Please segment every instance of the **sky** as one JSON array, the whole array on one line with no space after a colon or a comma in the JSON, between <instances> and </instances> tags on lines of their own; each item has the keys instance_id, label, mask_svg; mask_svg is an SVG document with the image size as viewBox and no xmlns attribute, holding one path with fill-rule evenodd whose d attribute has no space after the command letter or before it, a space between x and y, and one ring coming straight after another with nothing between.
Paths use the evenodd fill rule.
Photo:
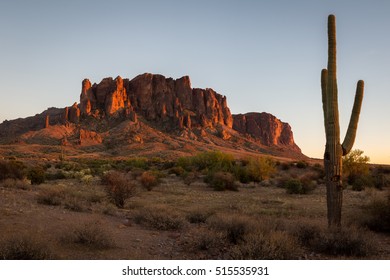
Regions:
<instances>
[{"instance_id":1,"label":"sky","mask_svg":"<svg viewBox=\"0 0 390 280\"><path fill-rule=\"evenodd\" d=\"M336 15L339 102L341 137L342 142L349 121L358 79L363 79L365 83L365 92L356 140L354 148L363 150L373 163L390 163L390 66L390 0L253 0L206 0L188 1L182 0L148 1L92 0L42 1L13 0L0 2L0 122L37 114L50 107L65 107L79 101L82 79L87 78L97 83L106 77L132 78L146 72L177 78L187 75L191 78L192 87L203 88L212 88L219 93L225 95L232 113L268 112L291 125L295 140L306 156L322 158L325 144L320 81L321 70L327 66L327 18L330 13Z\"/></svg>"}]
</instances>

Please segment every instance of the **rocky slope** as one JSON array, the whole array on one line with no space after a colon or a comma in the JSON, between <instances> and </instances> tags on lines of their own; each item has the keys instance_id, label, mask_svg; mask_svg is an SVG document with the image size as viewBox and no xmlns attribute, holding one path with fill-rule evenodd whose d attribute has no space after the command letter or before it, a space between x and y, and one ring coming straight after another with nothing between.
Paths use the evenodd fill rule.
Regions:
<instances>
[{"instance_id":1,"label":"rocky slope","mask_svg":"<svg viewBox=\"0 0 390 280\"><path fill-rule=\"evenodd\" d=\"M185 76L176 80L159 75L146 73L138 76L131 80L119 78L106 78L97 84L93 84L87 79L83 80L79 102L63 109L51 108L32 117L3 122L0 126L0 143L27 143L61 145L102 145L106 148L122 146L126 144L143 144L147 142L163 142L169 138L174 138L178 141L187 140L195 141L220 147L224 146L233 148L243 145L257 152L277 151L292 152L296 155L300 154L300 148L295 144L290 126L268 113L252 113L232 115L228 106L226 97L209 88L205 89L192 88L189 77Z\"/></svg>"}]
</instances>

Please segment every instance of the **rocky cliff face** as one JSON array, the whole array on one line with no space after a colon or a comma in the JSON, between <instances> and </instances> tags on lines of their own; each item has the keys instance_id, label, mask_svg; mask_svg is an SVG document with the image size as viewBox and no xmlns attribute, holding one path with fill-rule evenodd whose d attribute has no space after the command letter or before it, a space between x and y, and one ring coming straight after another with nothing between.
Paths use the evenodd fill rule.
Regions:
<instances>
[{"instance_id":1,"label":"rocky cliff face","mask_svg":"<svg viewBox=\"0 0 390 280\"><path fill-rule=\"evenodd\" d=\"M186 76L176 80L159 75L147 74L143 74L138 76L131 80L125 79L118 77L114 80L111 78L105 78L98 84L91 85L90 81L86 79L82 83L82 89L80 97L80 110L81 116L108 117L120 117L125 118L131 116L134 118L134 112L142 116L147 120L165 124L171 128L179 128L204 127L208 126L213 127L219 124L224 125L231 128L233 123L232 116L226 102L226 97L221 95L210 89L192 89L189 77Z\"/></svg>"},{"instance_id":2,"label":"rocky cliff face","mask_svg":"<svg viewBox=\"0 0 390 280\"><path fill-rule=\"evenodd\" d=\"M80 103L75 103L71 106L61 109L51 108L32 117L5 122L0 125L0 142L8 142L13 141L25 133L46 129L46 136L57 125L64 125L67 130L74 129L73 133L67 132L70 138L78 139L78 143L103 143L105 137L109 137L112 129L122 123L130 122L136 131L141 127L140 121L144 127L151 125L157 130L181 137L193 140L206 141L212 135L218 138L218 146L227 144L231 139L233 143L244 143L248 139L264 146L282 148L300 153L299 147L294 143L293 134L290 126L268 113L252 113L232 115L228 106L226 97L209 88L205 89L192 88L190 78L186 76L176 80L159 75L145 73L131 80L119 78L105 78L98 84L93 84L87 79L82 81ZM134 131L129 137L135 137L138 132Z\"/></svg>"},{"instance_id":3,"label":"rocky cliff face","mask_svg":"<svg viewBox=\"0 0 390 280\"><path fill-rule=\"evenodd\" d=\"M292 131L290 125L281 121L274 116L268 113L249 113L243 114L233 115L233 128L239 132L250 136L259 141L263 144L269 146L280 146L287 147L295 151L299 151L300 153L300 148L295 144Z\"/></svg>"}]
</instances>

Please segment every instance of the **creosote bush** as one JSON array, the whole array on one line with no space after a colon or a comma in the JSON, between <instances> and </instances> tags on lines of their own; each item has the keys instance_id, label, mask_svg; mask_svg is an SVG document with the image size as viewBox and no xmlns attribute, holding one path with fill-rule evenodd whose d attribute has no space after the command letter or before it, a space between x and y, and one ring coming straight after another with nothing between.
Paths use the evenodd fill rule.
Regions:
<instances>
[{"instance_id":1,"label":"creosote bush","mask_svg":"<svg viewBox=\"0 0 390 280\"><path fill-rule=\"evenodd\" d=\"M113 201L118 208L123 208L126 201L130 197L134 196L136 189L136 185L123 173L116 171L112 171L105 173L102 177L102 182L105 186L105 190L110 199Z\"/></svg>"}]
</instances>

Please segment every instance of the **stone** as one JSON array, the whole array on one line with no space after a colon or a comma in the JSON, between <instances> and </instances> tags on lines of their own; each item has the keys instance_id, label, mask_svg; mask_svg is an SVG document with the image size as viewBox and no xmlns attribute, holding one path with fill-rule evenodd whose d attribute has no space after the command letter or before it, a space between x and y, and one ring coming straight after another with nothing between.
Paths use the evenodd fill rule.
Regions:
<instances>
[{"instance_id":1,"label":"stone","mask_svg":"<svg viewBox=\"0 0 390 280\"><path fill-rule=\"evenodd\" d=\"M292 150L300 152L299 147L295 144L292 131L290 125L281 121L271 114L262 112L264 113L249 113L243 114L233 115L233 129L240 133L249 135L263 144L267 146L282 146L287 147Z\"/></svg>"}]
</instances>

